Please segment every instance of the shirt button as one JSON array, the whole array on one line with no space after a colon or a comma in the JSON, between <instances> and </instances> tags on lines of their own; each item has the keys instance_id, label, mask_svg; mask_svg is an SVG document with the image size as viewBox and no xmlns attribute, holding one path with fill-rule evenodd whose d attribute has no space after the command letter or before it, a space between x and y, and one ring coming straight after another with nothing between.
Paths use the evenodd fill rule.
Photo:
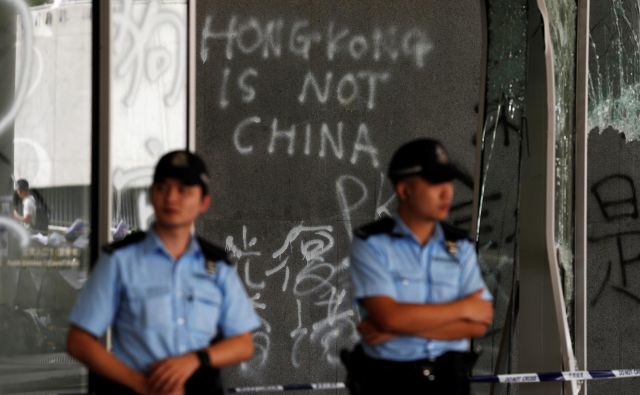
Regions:
<instances>
[{"instance_id":1,"label":"shirt button","mask_svg":"<svg viewBox=\"0 0 640 395\"><path fill-rule=\"evenodd\" d=\"M405 285L409 285L409 280L405 278L405 279L402 280L402 284Z\"/></svg>"},{"instance_id":2,"label":"shirt button","mask_svg":"<svg viewBox=\"0 0 640 395\"><path fill-rule=\"evenodd\" d=\"M182 326L186 323L185 322L184 318L181 317L177 319L177 324L180 326Z\"/></svg>"},{"instance_id":3,"label":"shirt button","mask_svg":"<svg viewBox=\"0 0 640 395\"><path fill-rule=\"evenodd\" d=\"M180 353L184 353L186 351L186 347L183 346L185 345L180 345L179 344L178 349Z\"/></svg>"}]
</instances>

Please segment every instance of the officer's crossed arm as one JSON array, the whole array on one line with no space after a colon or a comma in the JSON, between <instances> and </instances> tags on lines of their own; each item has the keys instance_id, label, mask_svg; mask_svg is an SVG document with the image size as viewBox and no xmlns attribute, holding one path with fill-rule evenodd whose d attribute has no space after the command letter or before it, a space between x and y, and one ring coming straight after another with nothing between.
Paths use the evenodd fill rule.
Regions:
<instances>
[{"instance_id":1,"label":"officer's crossed arm","mask_svg":"<svg viewBox=\"0 0 640 395\"><path fill-rule=\"evenodd\" d=\"M356 238L352 244L351 261L351 276L354 296L366 310L373 325L370 329L371 336L378 339L390 336L406 335L427 337L433 339L458 339L481 335L486 331L486 327L491 324L493 317L492 303L483 297L483 281L465 281L462 291L467 291L467 287L476 286L463 294L469 295L452 302L428 304L401 302L397 301L394 280L386 263L384 251L370 241ZM464 267L473 268L472 261Z\"/></svg>"},{"instance_id":2,"label":"officer's crossed arm","mask_svg":"<svg viewBox=\"0 0 640 395\"><path fill-rule=\"evenodd\" d=\"M491 324L493 317L492 303L481 298L483 290L479 290L466 297L449 303L435 304L422 304L400 303L388 296L373 296L362 299L362 303L369 315L369 321L365 320L361 330L364 337L376 342L387 340L390 336L403 335L410 335L442 340L450 340L478 336L485 334L487 326Z\"/></svg>"},{"instance_id":3,"label":"officer's crossed arm","mask_svg":"<svg viewBox=\"0 0 640 395\"><path fill-rule=\"evenodd\" d=\"M170 393L181 390L190 376L200 367L200 362L195 352L165 359L156 363L151 370L149 376L149 388L152 393ZM254 346L252 336L250 332L246 332L236 336L230 337L216 342L205 350L208 354L211 365L216 368L220 368L233 365L248 360L253 356L254 350Z\"/></svg>"},{"instance_id":4,"label":"officer's crossed arm","mask_svg":"<svg viewBox=\"0 0 640 395\"><path fill-rule=\"evenodd\" d=\"M483 324L469 321L462 321L446 324L439 328L429 331L421 332L415 335L416 336L434 340L456 340L469 337L476 337L484 335L486 332L487 326ZM369 319L365 319L359 324L357 328L363 340L369 344L374 345L382 343L392 339L399 335L387 332L383 332Z\"/></svg>"}]
</instances>

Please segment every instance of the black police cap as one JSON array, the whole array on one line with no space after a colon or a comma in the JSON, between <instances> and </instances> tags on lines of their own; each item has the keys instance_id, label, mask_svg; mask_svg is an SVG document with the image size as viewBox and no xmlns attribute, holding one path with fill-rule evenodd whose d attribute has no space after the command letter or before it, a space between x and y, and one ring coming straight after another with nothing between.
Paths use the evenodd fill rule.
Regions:
<instances>
[{"instance_id":1,"label":"black police cap","mask_svg":"<svg viewBox=\"0 0 640 395\"><path fill-rule=\"evenodd\" d=\"M438 140L427 138L420 138L407 143L400 147L394 154L391 160L389 167L388 175L392 182L395 183L405 178L412 176L419 176L431 183L437 183L448 182L460 177L461 174L458 168L449 161L448 155L442 144Z\"/></svg>"},{"instance_id":2,"label":"black police cap","mask_svg":"<svg viewBox=\"0 0 640 395\"><path fill-rule=\"evenodd\" d=\"M161 157L156 166L153 179L153 184L157 184L162 182L168 178L173 178L178 180L184 185L192 186L193 185L201 185L204 194L208 193L209 187L209 176L205 165L201 158L195 154L185 150L177 150L168 153Z\"/></svg>"}]
</instances>

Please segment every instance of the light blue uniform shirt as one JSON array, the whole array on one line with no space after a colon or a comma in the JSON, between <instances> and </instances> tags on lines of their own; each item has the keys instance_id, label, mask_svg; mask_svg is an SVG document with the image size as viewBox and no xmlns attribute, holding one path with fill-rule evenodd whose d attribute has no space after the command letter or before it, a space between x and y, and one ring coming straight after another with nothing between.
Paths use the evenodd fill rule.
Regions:
<instances>
[{"instance_id":1,"label":"light blue uniform shirt","mask_svg":"<svg viewBox=\"0 0 640 395\"><path fill-rule=\"evenodd\" d=\"M465 239L459 240L455 243L455 248L448 248L442 226L438 223L432 236L426 245L421 246L415 236L396 214L393 229L389 232L371 234L366 239L355 237L352 245L350 263L353 297L365 317L366 313L359 302L364 298L375 296L388 296L401 303L436 304L450 302L464 297L480 289L484 289L483 298L491 301L491 295L484 282L478 265L474 247L471 242ZM434 340L411 336L399 336L378 345L372 346L362 342L365 353L372 357L386 360L407 361L436 357L448 351L467 351L469 347L469 339L450 341Z\"/></svg>"},{"instance_id":2,"label":"light blue uniform shirt","mask_svg":"<svg viewBox=\"0 0 640 395\"><path fill-rule=\"evenodd\" d=\"M70 322L96 336L102 336L108 327L112 327L112 350L117 357L130 367L142 372L147 372L155 361L207 347L212 339L219 334L228 337L254 330L260 326L260 321L255 312L235 269L222 261L216 262L213 274L207 272L203 252L197 240L193 238L185 254L177 261L173 260L156 234L151 230L143 240L114 250L111 254L102 253L89 279L80 293L70 314Z\"/></svg>"}]
</instances>

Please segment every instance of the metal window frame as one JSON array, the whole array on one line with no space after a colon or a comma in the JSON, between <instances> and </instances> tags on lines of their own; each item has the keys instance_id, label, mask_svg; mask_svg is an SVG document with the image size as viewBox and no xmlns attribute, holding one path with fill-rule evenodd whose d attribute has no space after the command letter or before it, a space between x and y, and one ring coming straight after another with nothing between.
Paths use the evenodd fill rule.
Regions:
<instances>
[{"instance_id":1,"label":"metal window frame","mask_svg":"<svg viewBox=\"0 0 640 395\"><path fill-rule=\"evenodd\" d=\"M110 41L111 25L111 0L92 0L92 145L91 168L91 221L92 231L90 237L90 264L92 269L96 261L101 246L109 242L110 236L112 204L110 165L110 123L111 119L110 99L111 95L110 78L111 45Z\"/></svg>"},{"instance_id":2,"label":"metal window frame","mask_svg":"<svg viewBox=\"0 0 640 395\"><path fill-rule=\"evenodd\" d=\"M587 356L588 346L587 337L588 299L587 280L587 179L588 168L587 164L588 130L587 118L588 112L589 32L590 0L577 0L576 65L576 139L575 168L575 289L575 348L577 363L581 370L587 370ZM582 387L580 394L587 395L587 383L585 382Z\"/></svg>"},{"instance_id":3,"label":"metal window frame","mask_svg":"<svg viewBox=\"0 0 640 395\"><path fill-rule=\"evenodd\" d=\"M111 191L110 156L110 124L111 118L110 99L111 91L110 84L111 14L111 0L92 0L92 117L91 121L92 127L91 184L90 220L92 231L90 235L90 270L94 268L101 246L109 242L110 238L112 206L113 200ZM95 377L89 372L88 379L88 388L90 394L95 390ZM110 348L110 333L109 330L103 339L107 348Z\"/></svg>"},{"instance_id":4,"label":"metal window frame","mask_svg":"<svg viewBox=\"0 0 640 395\"><path fill-rule=\"evenodd\" d=\"M196 0L187 0L187 41L187 71L188 75L187 98L187 148L193 152L196 148L196 100L195 96L196 92L196 44L197 40L196 21Z\"/></svg>"}]
</instances>

